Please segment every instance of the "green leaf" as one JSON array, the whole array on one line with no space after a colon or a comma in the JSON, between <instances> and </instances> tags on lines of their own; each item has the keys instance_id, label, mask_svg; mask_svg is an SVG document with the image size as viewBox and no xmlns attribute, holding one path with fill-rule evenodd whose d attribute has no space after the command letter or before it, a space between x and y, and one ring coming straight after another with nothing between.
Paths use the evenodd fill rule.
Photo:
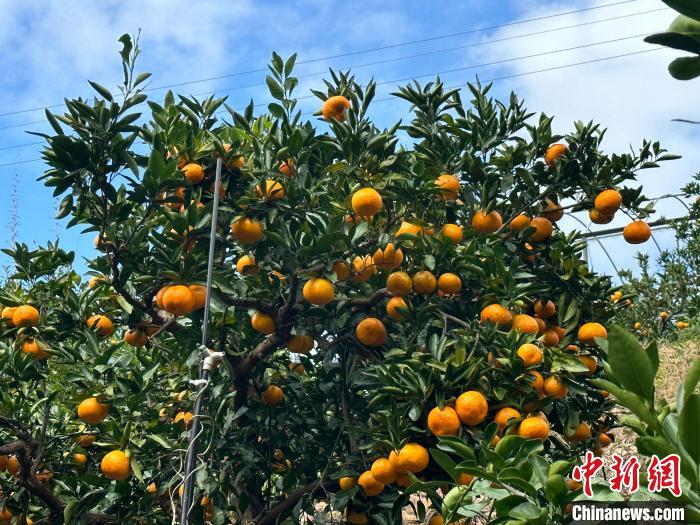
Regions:
<instances>
[{"instance_id":1,"label":"green leaf","mask_svg":"<svg viewBox=\"0 0 700 525\"><path fill-rule=\"evenodd\" d=\"M681 57L674 60L669 64L668 68L671 75L678 80L690 80L699 76L700 76L700 56L696 57Z\"/></svg>"},{"instance_id":2,"label":"green leaf","mask_svg":"<svg viewBox=\"0 0 700 525\"><path fill-rule=\"evenodd\" d=\"M678 411L682 411L686 401L693 393L695 391L700 380L700 359L695 359L683 382L678 389L676 397L676 405Z\"/></svg>"},{"instance_id":3,"label":"green leaf","mask_svg":"<svg viewBox=\"0 0 700 525\"><path fill-rule=\"evenodd\" d=\"M653 402L654 392L654 368L649 356L634 336L619 326L615 325L610 329L608 352L608 361L614 377L620 384L649 402Z\"/></svg>"},{"instance_id":4,"label":"green leaf","mask_svg":"<svg viewBox=\"0 0 700 525\"><path fill-rule=\"evenodd\" d=\"M700 20L700 3L697 2L697 0L662 0L669 6L680 13L696 20Z\"/></svg>"},{"instance_id":5,"label":"green leaf","mask_svg":"<svg viewBox=\"0 0 700 525\"><path fill-rule=\"evenodd\" d=\"M171 449L172 448L172 444L162 436L155 434L150 434L149 433L148 438L154 441L160 445L162 447L167 449Z\"/></svg>"},{"instance_id":6,"label":"green leaf","mask_svg":"<svg viewBox=\"0 0 700 525\"><path fill-rule=\"evenodd\" d=\"M93 81L88 81L88 82L102 97L111 102L113 99L112 95L108 89Z\"/></svg>"},{"instance_id":7,"label":"green leaf","mask_svg":"<svg viewBox=\"0 0 700 525\"><path fill-rule=\"evenodd\" d=\"M293 53L287 60L284 66L284 75L288 77L291 73L294 67L296 61L297 55L297 53Z\"/></svg>"},{"instance_id":8,"label":"green leaf","mask_svg":"<svg viewBox=\"0 0 700 525\"><path fill-rule=\"evenodd\" d=\"M664 45L664 46L693 53L700 54L700 42L688 35L677 32L664 32L651 35L643 39L648 43Z\"/></svg>"},{"instance_id":9,"label":"green leaf","mask_svg":"<svg viewBox=\"0 0 700 525\"><path fill-rule=\"evenodd\" d=\"M266 82L269 90L273 98L280 100L284 100L284 93L283 89L275 79L268 75L266 78Z\"/></svg>"},{"instance_id":10,"label":"green leaf","mask_svg":"<svg viewBox=\"0 0 700 525\"><path fill-rule=\"evenodd\" d=\"M272 63L274 71L281 75L284 67L283 60L279 54L273 51L272 56Z\"/></svg>"},{"instance_id":11,"label":"green leaf","mask_svg":"<svg viewBox=\"0 0 700 525\"><path fill-rule=\"evenodd\" d=\"M452 478L456 480L458 475L455 469L456 464L446 453L434 448L430 448L430 454L434 461Z\"/></svg>"},{"instance_id":12,"label":"green leaf","mask_svg":"<svg viewBox=\"0 0 700 525\"><path fill-rule=\"evenodd\" d=\"M646 404L643 398L609 381L600 379L594 379L590 381L597 386L607 391L615 397L620 405L624 406L634 413L639 419L648 425L655 428L659 428L659 423Z\"/></svg>"},{"instance_id":13,"label":"green leaf","mask_svg":"<svg viewBox=\"0 0 700 525\"><path fill-rule=\"evenodd\" d=\"M558 505L568 494L568 487L565 478L559 474L555 474L548 478L545 485L545 493L548 500Z\"/></svg>"},{"instance_id":14,"label":"green leaf","mask_svg":"<svg viewBox=\"0 0 700 525\"><path fill-rule=\"evenodd\" d=\"M696 463L700 463L700 428L700 394L692 394L687 399L679 418L679 423L678 434L682 445Z\"/></svg>"}]
</instances>

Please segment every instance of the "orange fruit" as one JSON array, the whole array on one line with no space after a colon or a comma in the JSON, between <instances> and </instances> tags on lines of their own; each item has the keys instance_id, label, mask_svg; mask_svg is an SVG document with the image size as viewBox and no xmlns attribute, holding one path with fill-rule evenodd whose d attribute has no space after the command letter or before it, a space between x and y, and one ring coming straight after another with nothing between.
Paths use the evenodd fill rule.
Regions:
<instances>
[{"instance_id":1,"label":"orange fruit","mask_svg":"<svg viewBox=\"0 0 700 525\"><path fill-rule=\"evenodd\" d=\"M458 478L457 480L457 484L460 485L466 486L471 484L474 479L474 475L467 473L460 473Z\"/></svg>"},{"instance_id":2,"label":"orange fruit","mask_svg":"<svg viewBox=\"0 0 700 525\"><path fill-rule=\"evenodd\" d=\"M531 221L530 217L524 214L520 214L511 220L509 224L509 227L511 230L518 231L522 230L530 225L530 221Z\"/></svg>"},{"instance_id":3,"label":"orange fruit","mask_svg":"<svg viewBox=\"0 0 700 525\"><path fill-rule=\"evenodd\" d=\"M370 471L375 480L383 484L393 483L396 480L397 474L390 460L386 458L379 458L373 462Z\"/></svg>"},{"instance_id":4,"label":"orange fruit","mask_svg":"<svg viewBox=\"0 0 700 525\"><path fill-rule=\"evenodd\" d=\"M193 310L199 310L205 307L206 301L206 296L207 292L206 287L202 285L193 284L188 286L188 288L193 295L195 299L195 304Z\"/></svg>"},{"instance_id":5,"label":"orange fruit","mask_svg":"<svg viewBox=\"0 0 700 525\"><path fill-rule=\"evenodd\" d=\"M668 313L670 312L665 311L661 311L663 312L660 312L659 317L663 320L669 319L668 318L670 314Z\"/></svg>"},{"instance_id":6,"label":"orange fruit","mask_svg":"<svg viewBox=\"0 0 700 525\"><path fill-rule=\"evenodd\" d=\"M544 217L534 217L530 223L530 227L534 227L535 231L530 235L529 240L536 242L541 242L545 240L550 238L553 232L553 225L549 220Z\"/></svg>"},{"instance_id":7,"label":"orange fruit","mask_svg":"<svg viewBox=\"0 0 700 525\"><path fill-rule=\"evenodd\" d=\"M263 229L262 225L258 220L247 217L243 217L234 221L231 226L232 235L238 242L249 244L258 242L263 236Z\"/></svg>"},{"instance_id":8,"label":"orange fruit","mask_svg":"<svg viewBox=\"0 0 700 525\"><path fill-rule=\"evenodd\" d=\"M88 424L96 425L103 421L108 416L109 406L106 404L100 403L96 397L91 397L84 400L78 405L77 412L79 419Z\"/></svg>"},{"instance_id":9,"label":"orange fruit","mask_svg":"<svg viewBox=\"0 0 700 525\"><path fill-rule=\"evenodd\" d=\"M544 320L538 317L534 318L538 325L538 333L539 335L543 334L546 330L546 324Z\"/></svg>"},{"instance_id":10,"label":"orange fruit","mask_svg":"<svg viewBox=\"0 0 700 525\"><path fill-rule=\"evenodd\" d=\"M523 361L525 367L535 366L541 363L543 359L543 353L541 349L535 345L530 343L527 343L522 345L518 348L517 353L518 357Z\"/></svg>"},{"instance_id":11,"label":"orange fruit","mask_svg":"<svg viewBox=\"0 0 700 525\"><path fill-rule=\"evenodd\" d=\"M171 285L167 285L160 288L155 297L156 305L157 303L158 308L162 310L164 309L163 298L164 295L167 290Z\"/></svg>"},{"instance_id":12,"label":"orange fruit","mask_svg":"<svg viewBox=\"0 0 700 525\"><path fill-rule=\"evenodd\" d=\"M256 311L251 318L251 324L254 329L259 332L263 334L268 335L273 334L276 330L276 326L274 321L272 317L266 314L259 311Z\"/></svg>"},{"instance_id":13,"label":"orange fruit","mask_svg":"<svg viewBox=\"0 0 700 525\"><path fill-rule=\"evenodd\" d=\"M428 520L428 525L444 525L444 519L442 515L440 514L435 514ZM462 474L461 476L460 474L460 480L461 478Z\"/></svg>"},{"instance_id":14,"label":"orange fruit","mask_svg":"<svg viewBox=\"0 0 700 525\"><path fill-rule=\"evenodd\" d=\"M35 339L29 339L24 341L21 348L23 353L30 355L33 359L40 360L44 360L50 357L49 353L45 351L44 346Z\"/></svg>"},{"instance_id":15,"label":"orange fruit","mask_svg":"<svg viewBox=\"0 0 700 525\"><path fill-rule=\"evenodd\" d=\"M485 420L488 412L488 403L485 397L479 391L468 391L461 394L457 399L455 403L455 410L461 422L466 425L470 426L474 426L479 424Z\"/></svg>"},{"instance_id":16,"label":"orange fruit","mask_svg":"<svg viewBox=\"0 0 700 525\"><path fill-rule=\"evenodd\" d=\"M501 216L498 212L494 210L487 214L483 210L479 210L474 215L471 222L473 230L478 233L487 234L493 233L499 230L503 224Z\"/></svg>"},{"instance_id":17,"label":"orange fruit","mask_svg":"<svg viewBox=\"0 0 700 525\"><path fill-rule=\"evenodd\" d=\"M355 486L356 486L357 482L357 477L341 477L339 480L339 485L341 490L349 490Z\"/></svg>"},{"instance_id":18,"label":"orange fruit","mask_svg":"<svg viewBox=\"0 0 700 525\"><path fill-rule=\"evenodd\" d=\"M387 278L386 285L388 291L395 296L403 296L411 292L413 285L411 277L405 272L400 271L391 273Z\"/></svg>"},{"instance_id":19,"label":"orange fruit","mask_svg":"<svg viewBox=\"0 0 700 525\"><path fill-rule=\"evenodd\" d=\"M352 195L351 204L353 210L355 214L365 217L371 217L377 214L382 208L382 199L380 194L373 188L361 188Z\"/></svg>"},{"instance_id":20,"label":"orange fruit","mask_svg":"<svg viewBox=\"0 0 700 525\"><path fill-rule=\"evenodd\" d=\"M265 405L272 406L277 406L281 404L284 399L284 392L279 386L275 385L269 385L266 390L261 393L261 399Z\"/></svg>"},{"instance_id":21,"label":"orange fruit","mask_svg":"<svg viewBox=\"0 0 700 525\"><path fill-rule=\"evenodd\" d=\"M435 407L429 412L427 420L427 426L431 433L436 436L456 436L458 433L461 426L460 419L456 411L452 408L448 406L444 406L443 408Z\"/></svg>"},{"instance_id":22,"label":"orange fruit","mask_svg":"<svg viewBox=\"0 0 700 525\"><path fill-rule=\"evenodd\" d=\"M447 294L456 294L460 292L462 284L459 276L453 273L443 273L439 278L437 284L440 290Z\"/></svg>"},{"instance_id":23,"label":"orange fruit","mask_svg":"<svg viewBox=\"0 0 700 525\"><path fill-rule=\"evenodd\" d=\"M111 335L114 331L114 327L112 321L107 317L103 315L94 315L89 317L86 323L89 328L93 330L96 330L99 335L106 337Z\"/></svg>"},{"instance_id":24,"label":"orange fruit","mask_svg":"<svg viewBox=\"0 0 700 525\"><path fill-rule=\"evenodd\" d=\"M16 307L4 307L1 314L2 319L7 319L8 323L12 326L14 326L13 318Z\"/></svg>"},{"instance_id":25,"label":"orange fruit","mask_svg":"<svg viewBox=\"0 0 700 525\"><path fill-rule=\"evenodd\" d=\"M397 268L402 262L404 257L401 248L395 248L393 243L388 243L384 250L378 248L373 257L373 261L376 266L381 269L391 271Z\"/></svg>"},{"instance_id":26,"label":"orange fruit","mask_svg":"<svg viewBox=\"0 0 700 525\"><path fill-rule=\"evenodd\" d=\"M566 333L566 332L565 328L555 325L554 325L549 328L558 334L559 340L561 340L565 337Z\"/></svg>"},{"instance_id":27,"label":"orange fruit","mask_svg":"<svg viewBox=\"0 0 700 525\"><path fill-rule=\"evenodd\" d=\"M582 324L578 331L578 338L581 343L585 344L594 345L595 343L595 337L599 337L607 340L607 331L603 325L593 322Z\"/></svg>"},{"instance_id":28,"label":"orange fruit","mask_svg":"<svg viewBox=\"0 0 700 525\"><path fill-rule=\"evenodd\" d=\"M609 446L612 442L612 441L609 435L603 432L600 432L597 439L598 444L601 448L605 448Z\"/></svg>"},{"instance_id":29,"label":"orange fruit","mask_svg":"<svg viewBox=\"0 0 700 525\"><path fill-rule=\"evenodd\" d=\"M543 303L540 299L534 303L533 307L535 314L539 317L543 319L547 319L553 316L556 312L556 306L550 299Z\"/></svg>"},{"instance_id":30,"label":"orange fruit","mask_svg":"<svg viewBox=\"0 0 700 525\"><path fill-rule=\"evenodd\" d=\"M21 470L21 466L19 460L16 456L9 456L6 467L7 470L12 476L16 476Z\"/></svg>"},{"instance_id":31,"label":"orange fruit","mask_svg":"<svg viewBox=\"0 0 700 525\"><path fill-rule=\"evenodd\" d=\"M572 479L567 479L566 482L568 489L572 492L577 490L581 487L581 483L576 481Z\"/></svg>"},{"instance_id":32,"label":"orange fruit","mask_svg":"<svg viewBox=\"0 0 700 525\"><path fill-rule=\"evenodd\" d=\"M395 466L397 472L410 472L416 474L423 471L428 466L429 460L429 455L427 450L419 444L415 443L408 443L398 451Z\"/></svg>"},{"instance_id":33,"label":"orange fruit","mask_svg":"<svg viewBox=\"0 0 700 525\"><path fill-rule=\"evenodd\" d=\"M341 281L344 281L348 279L350 275L350 266L344 261L338 261L333 264L332 268L332 272L336 274L336 278Z\"/></svg>"},{"instance_id":34,"label":"orange fruit","mask_svg":"<svg viewBox=\"0 0 700 525\"><path fill-rule=\"evenodd\" d=\"M81 468L86 464L88 459L86 455L81 453L75 453L73 456L73 464L76 468L80 469Z\"/></svg>"},{"instance_id":35,"label":"orange fruit","mask_svg":"<svg viewBox=\"0 0 700 525\"><path fill-rule=\"evenodd\" d=\"M168 288L164 294L162 300L165 310L170 313L176 316L186 315L193 311L196 305L196 299L193 293L187 286L181 285L173 285Z\"/></svg>"},{"instance_id":36,"label":"orange fruit","mask_svg":"<svg viewBox=\"0 0 700 525\"><path fill-rule=\"evenodd\" d=\"M568 150L567 146L561 143L557 143L549 146L545 154L544 159L547 166L553 166L556 160L560 159Z\"/></svg>"},{"instance_id":37,"label":"orange fruit","mask_svg":"<svg viewBox=\"0 0 700 525\"><path fill-rule=\"evenodd\" d=\"M177 424L182 421L187 429L188 427L189 429L193 415L191 412L180 411L175 415L174 419L174 423Z\"/></svg>"},{"instance_id":38,"label":"orange fruit","mask_svg":"<svg viewBox=\"0 0 700 525\"><path fill-rule=\"evenodd\" d=\"M329 120L332 118L340 122L344 122L345 118L344 111L350 108L350 101L345 97L341 95L335 95L337 96L332 96L325 100L322 107L322 115L325 120Z\"/></svg>"},{"instance_id":39,"label":"orange fruit","mask_svg":"<svg viewBox=\"0 0 700 525\"><path fill-rule=\"evenodd\" d=\"M82 434L75 437L76 441L79 446L83 448L87 448L91 446L96 440L96 436L92 434Z\"/></svg>"},{"instance_id":40,"label":"orange fruit","mask_svg":"<svg viewBox=\"0 0 700 525\"><path fill-rule=\"evenodd\" d=\"M518 314L513 317L512 326L512 330L516 330L525 333L536 335L539 330L539 326L537 322L533 317L526 314Z\"/></svg>"},{"instance_id":41,"label":"orange fruit","mask_svg":"<svg viewBox=\"0 0 700 525\"><path fill-rule=\"evenodd\" d=\"M364 472L359 476L358 480L358 484L362 489L366 496L371 497L379 495L384 489L384 484L375 479L370 470Z\"/></svg>"},{"instance_id":42,"label":"orange fruit","mask_svg":"<svg viewBox=\"0 0 700 525\"><path fill-rule=\"evenodd\" d=\"M589 425L584 422L580 422L574 432L569 438L570 441L582 441L587 439L591 437L591 430Z\"/></svg>"},{"instance_id":43,"label":"orange fruit","mask_svg":"<svg viewBox=\"0 0 700 525\"><path fill-rule=\"evenodd\" d=\"M558 377L554 376L549 376L544 380L543 389L545 395L560 399L564 397L568 394L568 389Z\"/></svg>"},{"instance_id":44,"label":"orange fruit","mask_svg":"<svg viewBox=\"0 0 700 525\"><path fill-rule=\"evenodd\" d=\"M504 307L499 304L491 304L482 309L480 316L480 320L481 324L492 323L500 327L508 326L513 319L512 314Z\"/></svg>"},{"instance_id":45,"label":"orange fruit","mask_svg":"<svg viewBox=\"0 0 700 525\"><path fill-rule=\"evenodd\" d=\"M577 358L588 370L587 375L592 374L596 371L597 367L597 361L595 357L587 355L583 355L581 356L577 356Z\"/></svg>"},{"instance_id":46,"label":"orange fruit","mask_svg":"<svg viewBox=\"0 0 700 525\"><path fill-rule=\"evenodd\" d=\"M256 187L256 195L260 198L262 198L267 201L274 201L282 199L285 197L285 191L281 184L273 179L268 179L264 181L264 186L258 185Z\"/></svg>"},{"instance_id":47,"label":"orange fruit","mask_svg":"<svg viewBox=\"0 0 700 525\"><path fill-rule=\"evenodd\" d=\"M365 525L369 522L366 513L353 511L348 509L347 515L346 522L351 525Z\"/></svg>"},{"instance_id":48,"label":"orange fruit","mask_svg":"<svg viewBox=\"0 0 700 525\"><path fill-rule=\"evenodd\" d=\"M236 264L236 268L238 272L242 275L254 275L258 273L260 269L256 264L255 257L247 255L243 255L237 260Z\"/></svg>"},{"instance_id":49,"label":"orange fruit","mask_svg":"<svg viewBox=\"0 0 700 525\"><path fill-rule=\"evenodd\" d=\"M520 422L517 432L519 436L528 439L535 439L546 440L549 435L549 424L538 417L529 417Z\"/></svg>"},{"instance_id":50,"label":"orange fruit","mask_svg":"<svg viewBox=\"0 0 700 525\"><path fill-rule=\"evenodd\" d=\"M400 238L403 234L408 234L417 236L423 233L423 228L420 226L414 224L407 221L402 221L400 226L394 234L395 237Z\"/></svg>"},{"instance_id":51,"label":"orange fruit","mask_svg":"<svg viewBox=\"0 0 700 525\"><path fill-rule=\"evenodd\" d=\"M182 169L184 176L190 183L194 184L198 184L203 180L205 176L203 167L200 165L195 163L191 163L185 165Z\"/></svg>"},{"instance_id":52,"label":"orange fruit","mask_svg":"<svg viewBox=\"0 0 700 525\"><path fill-rule=\"evenodd\" d=\"M13 313L12 321L15 327L37 326L39 321L40 315L38 310L34 307L30 305L23 305L16 308Z\"/></svg>"},{"instance_id":53,"label":"orange fruit","mask_svg":"<svg viewBox=\"0 0 700 525\"><path fill-rule=\"evenodd\" d=\"M115 450L106 454L101 461L101 471L109 479L122 481L127 479L131 472L130 462L129 459L125 453L119 450Z\"/></svg>"},{"instance_id":54,"label":"orange fruit","mask_svg":"<svg viewBox=\"0 0 700 525\"><path fill-rule=\"evenodd\" d=\"M130 345L136 347L143 347L148 341L148 337L145 332L139 329L130 329L125 332L123 337L125 342Z\"/></svg>"},{"instance_id":55,"label":"orange fruit","mask_svg":"<svg viewBox=\"0 0 700 525\"><path fill-rule=\"evenodd\" d=\"M607 189L597 195L594 201L594 208L601 214L607 216L612 216L620 207L622 203L622 197L620 193L613 189Z\"/></svg>"},{"instance_id":56,"label":"orange fruit","mask_svg":"<svg viewBox=\"0 0 700 525\"><path fill-rule=\"evenodd\" d=\"M409 307L402 296L396 296L389 299L386 306L386 310L389 317L395 320L399 321L405 319L405 313L399 310L402 309L406 309Z\"/></svg>"},{"instance_id":57,"label":"orange fruit","mask_svg":"<svg viewBox=\"0 0 700 525\"><path fill-rule=\"evenodd\" d=\"M531 384L532 387L536 392L541 393L543 392L544 382L543 376L536 370L532 370L527 373L534 378Z\"/></svg>"},{"instance_id":58,"label":"orange fruit","mask_svg":"<svg viewBox=\"0 0 700 525\"><path fill-rule=\"evenodd\" d=\"M637 220L628 224L623 231L623 236L626 242L630 244L640 244L646 242L651 236L651 229L645 221L641 220Z\"/></svg>"},{"instance_id":59,"label":"orange fruit","mask_svg":"<svg viewBox=\"0 0 700 525\"><path fill-rule=\"evenodd\" d=\"M427 295L433 292L437 286L437 280L431 272L427 271L419 271L412 277L412 287L415 292L422 295Z\"/></svg>"},{"instance_id":60,"label":"orange fruit","mask_svg":"<svg viewBox=\"0 0 700 525\"><path fill-rule=\"evenodd\" d=\"M508 425L509 421L521 418L521 414L515 409L511 407L503 407L497 411L494 417L493 421L497 423L499 432L502 432L504 428Z\"/></svg>"},{"instance_id":61,"label":"orange fruit","mask_svg":"<svg viewBox=\"0 0 700 525\"><path fill-rule=\"evenodd\" d=\"M287 343L287 347L290 352L294 353L307 354L313 347L314 342L312 337L308 335L293 335Z\"/></svg>"},{"instance_id":62,"label":"orange fruit","mask_svg":"<svg viewBox=\"0 0 700 525\"><path fill-rule=\"evenodd\" d=\"M293 159L288 159L286 162L282 161L279 165L279 172L284 176L290 178L294 176L294 164Z\"/></svg>"},{"instance_id":63,"label":"orange fruit","mask_svg":"<svg viewBox=\"0 0 700 525\"><path fill-rule=\"evenodd\" d=\"M371 317L362 320L356 327L355 334L359 342L366 346L382 346L386 341L388 336L384 324L378 319Z\"/></svg>"},{"instance_id":64,"label":"orange fruit","mask_svg":"<svg viewBox=\"0 0 700 525\"><path fill-rule=\"evenodd\" d=\"M354 278L357 282L365 282L371 278L377 271L377 268L369 254L365 256L356 256L353 261L353 269L355 273Z\"/></svg>"},{"instance_id":65,"label":"orange fruit","mask_svg":"<svg viewBox=\"0 0 700 525\"><path fill-rule=\"evenodd\" d=\"M589 219L595 224L606 224L610 223L613 219L613 215L606 215L602 213L598 210L594 208L589 210Z\"/></svg>"},{"instance_id":66,"label":"orange fruit","mask_svg":"<svg viewBox=\"0 0 700 525\"><path fill-rule=\"evenodd\" d=\"M542 340L543 344L547 347L556 347L559 343L559 337L556 331L550 329L544 331Z\"/></svg>"},{"instance_id":67,"label":"orange fruit","mask_svg":"<svg viewBox=\"0 0 700 525\"><path fill-rule=\"evenodd\" d=\"M443 173L435 180L435 184L442 190L441 192L442 198L449 201L454 200L458 197L461 187L459 180L453 174Z\"/></svg>"},{"instance_id":68,"label":"orange fruit","mask_svg":"<svg viewBox=\"0 0 700 525\"><path fill-rule=\"evenodd\" d=\"M406 473L398 473L396 482L397 486L402 487L400 488L405 488L411 485L411 480L408 474Z\"/></svg>"},{"instance_id":69,"label":"orange fruit","mask_svg":"<svg viewBox=\"0 0 700 525\"><path fill-rule=\"evenodd\" d=\"M463 227L456 224L446 224L442 226L441 231L442 236L451 240L453 244L458 244L462 241L463 237Z\"/></svg>"},{"instance_id":70,"label":"orange fruit","mask_svg":"<svg viewBox=\"0 0 700 525\"><path fill-rule=\"evenodd\" d=\"M149 494L155 494L158 490L157 485L153 482L149 484L146 489Z\"/></svg>"},{"instance_id":71,"label":"orange fruit","mask_svg":"<svg viewBox=\"0 0 700 525\"><path fill-rule=\"evenodd\" d=\"M331 282L323 278L317 277L319 278L313 278L306 282L303 288L303 296L305 300L312 304L319 305L325 305L331 302L334 297L334 287Z\"/></svg>"},{"instance_id":72,"label":"orange fruit","mask_svg":"<svg viewBox=\"0 0 700 525\"><path fill-rule=\"evenodd\" d=\"M564 214L563 208L557 203L550 199L545 199L545 209L541 213L542 216L552 222L556 222L562 219Z\"/></svg>"}]
</instances>

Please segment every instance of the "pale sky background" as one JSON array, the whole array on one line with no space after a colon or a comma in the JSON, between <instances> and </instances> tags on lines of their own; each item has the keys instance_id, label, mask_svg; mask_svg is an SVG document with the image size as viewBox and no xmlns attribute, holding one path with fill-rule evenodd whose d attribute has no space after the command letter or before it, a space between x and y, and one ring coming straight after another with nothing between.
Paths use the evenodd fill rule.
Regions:
<instances>
[{"instance_id":1,"label":"pale sky background","mask_svg":"<svg viewBox=\"0 0 700 525\"><path fill-rule=\"evenodd\" d=\"M376 99L383 99L401 83L396 80L414 77L425 83L439 73L446 84L464 86L468 81L522 75L496 81L492 93L504 100L512 89L524 100L529 110L555 115L554 129L562 134L572 130L574 120L599 121L608 131L603 146L607 152L635 150L644 138L658 140L670 151L685 157L645 173L641 179L648 197L677 192L700 167L700 127L670 121L677 117L700 120L697 95L700 81L681 83L667 75L666 65L678 52L661 50L547 72L524 74L539 70L651 49L639 35L665 29L675 15L660 0L635 0L578 13L466 34L467 31L615 3L611 0L580 1L484 0L413 2L393 0L349 2L331 0L255 2L251 0L186 2L181 0L101 1L86 0L29 2L0 0L0 69L5 73L0 83L0 176L5 189L0 199L0 247L10 244L14 181L19 222L15 238L32 246L59 238L63 247L89 257L93 240L76 229L67 232L54 218L57 201L36 178L44 171L41 162L25 162L39 158L38 138L24 132L47 130L42 111L22 111L60 103L65 96L89 95L87 78L112 88L121 77L118 36L142 29L140 70L153 72L151 87L228 75L220 80L192 83L175 89L182 94L203 94L212 91L229 95L229 104L240 108L252 98L260 105L270 100L264 85L264 73L232 74L265 68L273 49L285 56L297 51L301 61L355 52L347 56L298 65L296 75L304 75L297 95L306 95L309 88L320 86L326 68L353 68L362 83L372 77L381 83ZM635 267L634 254L639 248L655 256L659 252L652 241L637 249L614 237L602 241L619 268ZM408 117L406 102L377 100L370 111L380 127ZM676 200L659 201L655 218L683 216L685 210ZM594 242L589 251L594 270L613 273L612 265ZM661 248L674 246L673 236L661 230L654 235ZM302 102L302 111L315 111L318 105L315 99ZM561 222L565 229L582 227L571 218ZM614 17L624 17L574 28L566 27ZM164 90L148 93L154 101L162 98ZM498 42L491 41L519 35L529 36ZM561 50L601 42L605 43L578 49ZM620 216L612 225L623 225L627 221ZM504 60L501 64L467 68ZM560 50L538 57L521 57ZM367 49L394 46L369 53ZM396 44L431 39L408 45Z\"/></svg>"}]
</instances>

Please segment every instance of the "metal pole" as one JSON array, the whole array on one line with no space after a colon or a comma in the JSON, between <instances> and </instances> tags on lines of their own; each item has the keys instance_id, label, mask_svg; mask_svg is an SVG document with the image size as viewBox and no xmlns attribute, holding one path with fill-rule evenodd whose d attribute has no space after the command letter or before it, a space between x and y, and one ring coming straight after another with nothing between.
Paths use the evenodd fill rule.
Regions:
<instances>
[{"instance_id":1,"label":"metal pole","mask_svg":"<svg viewBox=\"0 0 700 525\"><path fill-rule=\"evenodd\" d=\"M196 385L197 393L193 410L192 425L189 436L189 443L185 463L185 473L183 483L183 494L181 502L181 525L187 525L189 513L192 506L195 478L194 473L197 455L196 441L201 428L200 417L203 394L209 379L210 366L206 365L205 360L209 353L205 350L201 356L199 368L199 380ZM206 349L208 338L208 327L215 246L218 217L219 197L219 189L221 181L222 163L222 158L218 157L216 165L216 169L209 249L206 288L206 296L202 329L202 335L201 346Z\"/></svg>"}]
</instances>

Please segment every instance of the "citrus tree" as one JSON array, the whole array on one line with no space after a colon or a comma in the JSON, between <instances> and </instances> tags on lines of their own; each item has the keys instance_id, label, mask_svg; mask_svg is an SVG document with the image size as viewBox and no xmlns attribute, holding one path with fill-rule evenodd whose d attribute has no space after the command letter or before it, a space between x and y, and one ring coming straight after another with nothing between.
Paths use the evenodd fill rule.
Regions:
<instances>
[{"instance_id":1,"label":"citrus tree","mask_svg":"<svg viewBox=\"0 0 700 525\"><path fill-rule=\"evenodd\" d=\"M46 113L54 132L46 135L44 183L62 198L57 215L95 237L96 255L86 261L90 281L84 285L70 265L74 256L53 246L32 251L21 244L8 251L17 269L5 286L1 356L0 446L3 520L42 523L167 523L177 520L184 456L198 376L214 191L222 197L215 229L208 347L223 352L224 360L199 395L203 398L192 522L292 523L313 515L321 523L342 510L348 523L399 523L404 505L433 522L487 513L495 523L559 523L578 488L564 479L582 451L608 446L614 401L590 379L604 377L606 323L614 313L610 278L592 273L581 258L583 242L556 225L566 211L589 210L594 222L608 222L619 209L632 219L623 236L629 243L645 242L651 232L643 219L653 211L639 189L630 187L638 172L673 158L656 143L644 142L638 153L607 155L600 150L604 129L580 122L565 136L553 134L551 117L529 113L514 93L505 104L489 96L490 86L468 85L469 102L440 82L402 87L395 95L412 105L409 123L380 130L368 117L376 84L359 85L349 73L331 73L323 91L314 91L322 108L318 127L302 117L295 98L294 55L285 61L274 53L267 81L273 101L257 113L252 101L241 113L214 96L203 100L167 93L162 103L147 100L142 88L149 75L134 73L139 48L123 35L124 82L119 96L91 81L97 98L68 100L65 114ZM408 498L417 490L427 495L433 510ZM220 188L213 182L217 160L224 166Z\"/></svg>"}]
</instances>

